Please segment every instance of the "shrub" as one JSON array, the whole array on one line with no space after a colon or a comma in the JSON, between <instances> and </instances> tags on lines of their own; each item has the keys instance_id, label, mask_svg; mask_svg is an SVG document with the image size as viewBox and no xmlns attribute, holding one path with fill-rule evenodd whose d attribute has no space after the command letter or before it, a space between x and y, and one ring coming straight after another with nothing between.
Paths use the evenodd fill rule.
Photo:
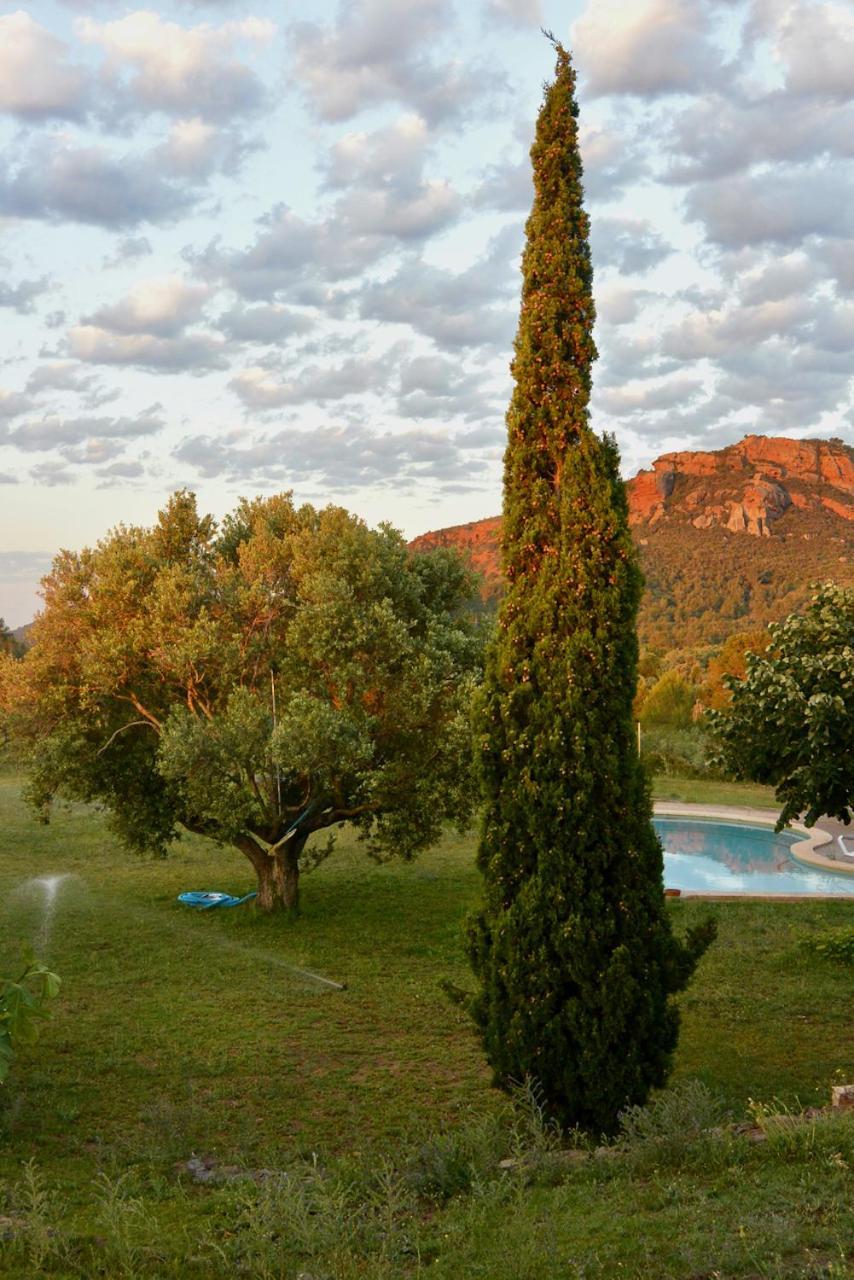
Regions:
<instances>
[{"instance_id":1,"label":"shrub","mask_svg":"<svg viewBox=\"0 0 854 1280\"><path fill-rule=\"evenodd\" d=\"M707 752L707 737L699 726L682 729L657 726L643 731L641 737L642 757L649 771L676 777L721 777L721 771L709 763Z\"/></svg>"},{"instance_id":2,"label":"shrub","mask_svg":"<svg viewBox=\"0 0 854 1280\"><path fill-rule=\"evenodd\" d=\"M810 951L824 958L848 964L854 963L854 929L848 929L822 933L807 940L805 944Z\"/></svg>"}]
</instances>

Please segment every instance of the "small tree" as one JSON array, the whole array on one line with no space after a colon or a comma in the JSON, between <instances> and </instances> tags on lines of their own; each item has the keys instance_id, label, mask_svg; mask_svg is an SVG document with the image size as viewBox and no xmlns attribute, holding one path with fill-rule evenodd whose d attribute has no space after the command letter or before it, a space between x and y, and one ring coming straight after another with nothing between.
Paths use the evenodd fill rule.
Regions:
<instances>
[{"instance_id":1,"label":"small tree","mask_svg":"<svg viewBox=\"0 0 854 1280\"><path fill-rule=\"evenodd\" d=\"M773 785L782 808L777 825L778 829L803 812L808 826L824 813L849 823L854 805L854 588L824 583L803 614L795 614L769 628L771 644L764 653L748 652L744 679L724 678L732 694L730 706L707 717L716 740L717 760L736 777Z\"/></svg>"},{"instance_id":2,"label":"small tree","mask_svg":"<svg viewBox=\"0 0 854 1280\"><path fill-rule=\"evenodd\" d=\"M295 508L288 496L242 503L218 531L210 518L198 515L192 494L175 494L153 529L118 528L94 549L59 555L44 583L45 608L33 627L33 646L22 662L6 665L0 688L35 750L30 796L43 810L55 793L104 805L121 840L135 850L162 852L181 827L236 847L255 868L260 909L297 908L301 859L310 834L344 822L354 824L372 856L412 856L435 840L445 821L468 822L472 802L467 711L480 645L458 609L472 589L467 573L450 551L411 556L399 534L385 526L374 532L340 508Z\"/></svg>"},{"instance_id":3,"label":"small tree","mask_svg":"<svg viewBox=\"0 0 854 1280\"><path fill-rule=\"evenodd\" d=\"M747 668L747 654L752 653L764 653L770 641L768 629L735 633L728 638L717 655L710 659L702 692L702 700L709 710L720 710L726 707L731 699L731 690L725 677L734 677L738 680L744 680Z\"/></svg>"},{"instance_id":4,"label":"small tree","mask_svg":"<svg viewBox=\"0 0 854 1280\"><path fill-rule=\"evenodd\" d=\"M47 1017L47 1002L58 994L60 983L59 978L27 952L24 957L22 972L14 979L0 977L0 1086L6 1081L16 1051L23 1045L32 1045L38 1039L39 1021Z\"/></svg>"},{"instance_id":5,"label":"small tree","mask_svg":"<svg viewBox=\"0 0 854 1280\"><path fill-rule=\"evenodd\" d=\"M697 698L697 688L675 671L666 671L648 692L640 709L639 718L643 726L666 726L672 728L688 728L692 722L692 714Z\"/></svg>"},{"instance_id":6,"label":"small tree","mask_svg":"<svg viewBox=\"0 0 854 1280\"><path fill-rule=\"evenodd\" d=\"M485 904L471 926L471 960L481 986L471 1005L498 1085L536 1077L549 1114L563 1125L613 1132L621 1109L644 1100L666 1077L677 1037L678 1015L670 997L685 985L710 935L698 931L684 947L673 938L663 896L661 848L651 824L651 801L637 750L632 714L638 656L635 624L642 582L629 534L627 501L613 441L595 436L587 424L594 315L587 218L582 206L573 70L568 53L557 44L557 76L546 92L532 152L536 198L528 224L505 467L503 554L507 585L476 718L486 808L478 859L485 883Z\"/></svg>"}]
</instances>

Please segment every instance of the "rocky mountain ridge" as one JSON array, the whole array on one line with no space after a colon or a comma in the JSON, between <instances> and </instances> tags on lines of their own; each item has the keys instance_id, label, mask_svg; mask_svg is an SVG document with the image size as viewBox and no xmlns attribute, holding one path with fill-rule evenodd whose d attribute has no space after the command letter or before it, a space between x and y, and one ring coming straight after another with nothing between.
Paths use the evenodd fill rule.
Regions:
<instances>
[{"instance_id":1,"label":"rocky mountain ridge","mask_svg":"<svg viewBox=\"0 0 854 1280\"><path fill-rule=\"evenodd\" d=\"M683 519L699 530L720 524L732 532L769 537L776 523L791 508L806 510L823 508L846 520L854 520L854 451L840 440L803 441L752 435L719 451L676 452L665 454L627 483L632 525L654 525L667 518Z\"/></svg>"},{"instance_id":2,"label":"rocky mountain ridge","mask_svg":"<svg viewBox=\"0 0 854 1280\"><path fill-rule=\"evenodd\" d=\"M803 440L753 435L718 451L683 451L664 454L627 483L631 527L640 551L647 587L638 623L643 641L663 649L721 643L732 631L745 630L777 619L802 606L812 582L826 578L854 583L854 449L840 440ZM420 550L439 545L459 546L482 577L481 598L489 608L501 593L500 516L424 534L410 545Z\"/></svg>"}]
</instances>

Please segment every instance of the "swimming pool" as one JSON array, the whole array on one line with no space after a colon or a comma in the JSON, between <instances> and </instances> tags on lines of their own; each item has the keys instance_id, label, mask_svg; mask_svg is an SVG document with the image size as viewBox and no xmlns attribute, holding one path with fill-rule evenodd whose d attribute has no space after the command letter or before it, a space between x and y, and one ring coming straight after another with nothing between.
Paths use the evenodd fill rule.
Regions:
<instances>
[{"instance_id":1,"label":"swimming pool","mask_svg":"<svg viewBox=\"0 0 854 1280\"><path fill-rule=\"evenodd\" d=\"M777 833L772 828L682 817L654 817L654 825L664 847L665 887L691 892L773 895L842 895L854 897L854 877L851 873L826 871L800 863L791 855L791 847L802 840L803 836L785 832Z\"/></svg>"}]
</instances>

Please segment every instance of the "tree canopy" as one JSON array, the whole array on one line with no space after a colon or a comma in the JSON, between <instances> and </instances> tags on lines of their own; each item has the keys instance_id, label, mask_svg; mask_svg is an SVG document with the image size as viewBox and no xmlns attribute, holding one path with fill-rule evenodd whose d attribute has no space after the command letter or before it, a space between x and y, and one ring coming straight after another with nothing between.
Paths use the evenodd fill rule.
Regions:
<instances>
[{"instance_id":1,"label":"tree canopy","mask_svg":"<svg viewBox=\"0 0 854 1280\"><path fill-rule=\"evenodd\" d=\"M698 931L686 946L674 939L664 902L661 848L651 823L651 800L637 751L632 713L638 656L635 626L642 581L629 533L627 500L614 441L594 435L588 422L595 315L587 217L583 207L573 68L568 53L557 44L557 74L545 94L532 151L535 197L527 228L520 318L515 350L504 481L503 559L508 584L489 657L476 720L485 806L479 857L486 901L472 924L469 950L480 986L470 1005L499 1085L535 1077L548 1113L562 1125L612 1132L622 1108L645 1100L651 1087L664 1083L677 1036L678 1014L670 997L685 985L710 935Z\"/></svg>"},{"instance_id":2,"label":"tree canopy","mask_svg":"<svg viewBox=\"0 0 854 1280\"><path fill-rule=\"evenodd\" d=\"M773 785L782 808L777 829L802 813L809 826L825 813L848 823L854 804L854 588L823 583L806 609L769 628L770 642L764 653L747 652L745 678L724 677L731 691L731 705L707 716L715 736L717 760L736 777Z\"/></svg>"},{"instance_id":3,"label":"tree canopy","mask_svg":"<svg viewBox=\"0 0 854 1280\"><path fill-rule=\"evenodd\" d=\"M697 687L674 670L664 672L646 694L639 711L639 718L644 727L653 726L666 726L674 728L688 728L692 722L692 716L698 693Z\"/></svg>"},{"instance_id":4,"label":"tree canopy","mask_svg":"<svg viewBox=\"0 0 854 1280\"><path fill-rule=\"evenodd\" d=\"M768 629L740 632L730 635L719 652L709 660L701 696L708 710L720 710L727 706L731 699L731 688L725 677L734 677L741 681L746 675L748 653L764 653L771 638Z\"/></svg>"},{"instance_id":5,"label":"tree canopy","mask_svg":"<svg viewBox=\"0 0 854 1280\"><path fill-rule=\"evenodd\" d=\"M343 822L353 823L373 857L411 856L431 843L447 820L466 823L472 810L468 700L479 662L479 640L458 610L472 590L468 574L451 551L412 556L398 533L385 525L374 531L341 508L295 507L289 495L243 502L218 528L211 517L199 514L192 493L175 493L153 528L119 527L93 549L60 553L44 583L45 608L33 627L31 648L21 663L4 662L0 695L17 728L34 744L30 799L43 808L55 794L98 802L108 810L114 830L128 848L161 854L182 827L239 848L256 870L260 908L297 907L300 860L309 835Z\"/></svg>"}]
</instances>

